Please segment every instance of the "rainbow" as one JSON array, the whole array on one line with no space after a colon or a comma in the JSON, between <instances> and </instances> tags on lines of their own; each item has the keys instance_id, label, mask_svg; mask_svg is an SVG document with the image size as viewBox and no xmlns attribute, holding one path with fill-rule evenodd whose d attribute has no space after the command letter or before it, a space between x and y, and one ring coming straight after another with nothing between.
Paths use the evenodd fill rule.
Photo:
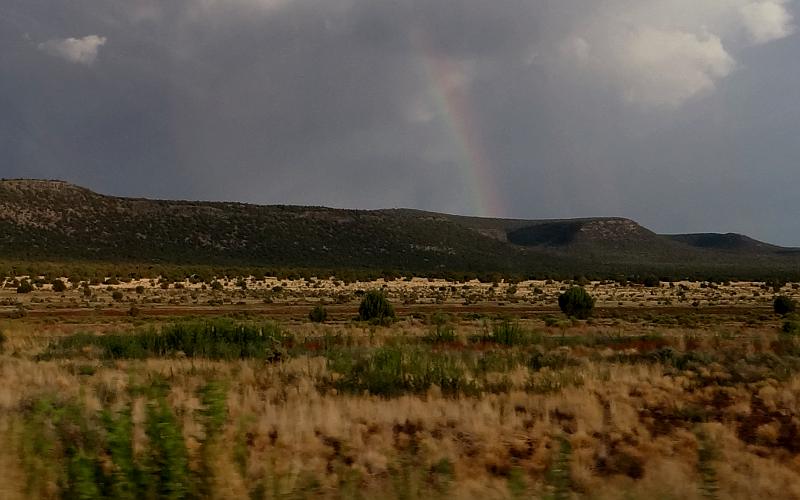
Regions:
<instances>
[{"instance_id":1,"label":"rainbow","mask_svg":"<svg viewBox=\"0 0 800 500\"><path fill-rule=\"evenodd\" d=\"M492 166L484 151L478 123L462 83L454 80L461 71L451 59L437 51L422 31L415 31L411 36L424 64L423 69L439 113L444 119L460 156L459 164L464 174L464 180L468 188L473 215L501 217L507 213L499 195Z\"/></svg>"}]
</instances>

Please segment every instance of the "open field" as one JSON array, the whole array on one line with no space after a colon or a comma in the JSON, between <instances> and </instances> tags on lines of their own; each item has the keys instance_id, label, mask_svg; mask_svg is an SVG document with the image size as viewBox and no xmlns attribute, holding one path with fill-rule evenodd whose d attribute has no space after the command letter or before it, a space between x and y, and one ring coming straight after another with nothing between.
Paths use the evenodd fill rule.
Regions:
<instances>
[{"instance_id":1,"label":"open field","mask_svg":"<svg viewBox=\"0 0 800 500\"><path fill-rule=\"evenodd\" d=\"M346 284L331 280L222 280L218 283L155 282L68 284L62 293L45 284L29 293L16 293L20 278L0 292L3 303L0 408L0 498L755 498L800 498L800 339L771 309L776 290L762 283L677 283L648 288L607 282L585 284L598 301L594 317L586 321L570 320L559 313L555 300L567 282L459 283L416 279ZM398 320L382 325L354 320L363 290L384 288L397 309ZM328 322L310 323L307 313L316 304L327 304ZM798 288L788 283L779 292L797 298Z\"/></svg>"},{"instance_id":2,"label":"open field","mask_svg":"<svg viewBox=\"0 0 800 500\"><path fill-rule=\"evenodd\" d=\"M323 303L340 319L349 319L365 290L382 288L402 312L449 310L453 312L507 312L514 315L557 312L557 296L572 283L549 280L510 282L481 282L477 280L458 282L436 279L414 278L346 283L334 278L316 279L239 278L165 280L148 279L121 281L114 279L73 282L64 277L60 280L67 288L62 292L53 292L53 285L42 277L17 276L3 278L0 283L0 315L12 316L29 312L45 311L46 315L74 315L81 311L103 312L108 315L125 314L132 309L151 314L210 314L235 311L272 315L304 317L308 307ZM650 287L611 281L585 282L586 289L596 298L598 309L619 312L634 308L720 310L770 308L776 292L800 299L800 285L791 283L775 285L761 282L672 282ZM28 281L33 285L32 293L16 293L19 283Z\"/></svg>"}]
</instances>

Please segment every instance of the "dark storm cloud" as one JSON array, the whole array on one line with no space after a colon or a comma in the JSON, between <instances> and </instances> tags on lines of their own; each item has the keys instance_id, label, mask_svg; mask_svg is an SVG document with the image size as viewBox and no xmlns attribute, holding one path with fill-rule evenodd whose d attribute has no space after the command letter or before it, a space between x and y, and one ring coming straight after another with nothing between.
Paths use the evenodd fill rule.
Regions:
<instances>
[{"instance_id":1,"label":"dark storm cloud","mask_svg":"<svg viewBox=\"0 0 800 500\"><path fill-rule=\"evenodd\" d=\"M800 68L795 57L800 44L793 34L792 3L777 0L671 1L642 0L552 1L229 0L115 1L0 0L0 147L4 154L0 176L62 178L113 194L363 207L406 206L471 214L478 208L473 176L458 125L465 119L476 133L468 146L483 152L502 201L499 215L534 218L599 215L625 215L663 232L714 230L743 232L778 243L800 245L800 218L795 217L800 146L794 138L800 121ZM442 85L457 86L469 109L459 115L442 105ZM445 82L433 79L431 64L446 70Z\"/></svg>"}]
</instances>

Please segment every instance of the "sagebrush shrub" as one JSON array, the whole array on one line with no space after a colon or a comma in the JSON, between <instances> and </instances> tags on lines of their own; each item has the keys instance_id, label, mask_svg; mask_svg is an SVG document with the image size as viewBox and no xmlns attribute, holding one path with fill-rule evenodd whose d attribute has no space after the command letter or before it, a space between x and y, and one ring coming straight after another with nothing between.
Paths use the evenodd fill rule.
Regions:
<instances>
[{"instance_id":1,"label":"sagebrush shrub","mask_svg":"<svg viewBox=\"0 0 800 500\"><path fill-rule=\"evenodd\" d=\"M559 306L563 313L570 317L574 317L580 319L587 319L591 314L595 304L595 300L583 287L573 287L568 290L559 296L558 302Z\"/></svg>"},{"instance_id":2,"label":"sagebrush shrub","mask_svg":"<svg viewBox=\"0 0 800 500\"><path fill-rule=\"evenodd\" d=\"M309 313L309 320L316 323L322 323L326 321L327 317L327 309L321 305L316 305Z\"/></svg>"},{"instance_id":3,"label":"sagebrush shrub","mask_svg":"<svg viewBox=\"0 0 800 500\"><path fill-rule=\"evenodd\" d=\"M395 317L395 312L393 307L383 291L373 290L366 292L359 306L359 319L363 321L379 320L380 321L393 318Z\"/></svg>"},{"instance_id":4,"label":"sagebrush shrub","mask_svg":"<svg viewBox=\"0 0 800 500\"><path fill-rule=\"evenodd\" d=\"M783 295L779 295L774 299L773 306L775 313L784 316L793 312L796 310L796 302L789 297Z\"/></svg>"},{"instance_id":5,"label":"sagebrush shrub","mask_svg":"<svg viewBox=\"0 0 800 500\"><path fill-rule=\"evenodd\" d=\"M795 335L800 334L800 321L794 320L788 320L783 323L782 330L783 333Z\"/></svg>"}]
</instances>

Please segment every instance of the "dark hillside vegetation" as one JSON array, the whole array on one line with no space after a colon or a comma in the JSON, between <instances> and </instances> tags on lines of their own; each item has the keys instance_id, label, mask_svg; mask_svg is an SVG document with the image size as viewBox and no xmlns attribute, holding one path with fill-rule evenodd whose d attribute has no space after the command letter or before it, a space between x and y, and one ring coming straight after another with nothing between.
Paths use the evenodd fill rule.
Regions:
<instances>
[{"instance_id":1,"label":"dark hillside vegetation","mask_svg":"<svg viewBox=\"0 0 800 500\"><path fill-rule=\"evenodd\" d=\"M614 277L653 274L663 277L766 279L800 277L800 252L766 244L738 235L658 235L627 219L605 218L536 221L466 217L411 210L350 210L295 206L263 206L239 203L150 200L106 196L60 181L0 180L0 259L10 262L83 262L164 266L186 266L383 271L411 274L488 273L534 277Z\"/></svg>"},{"instance_id":2,"label":"dark hillside vegetation","mask_svg":"<svg viewBox=\"0 0 800 500\"><path fill-rule=\"evenodd\" d=\"M673 235L669 237L675 241L687 244L694 247L721 250L745 253L762 254L776 254L786 250L797 250L795 249L787 249L758 241L743 235L732 233L723 234L711 233L699 233L695 234Z\"/></svg>"}]
</instances>

